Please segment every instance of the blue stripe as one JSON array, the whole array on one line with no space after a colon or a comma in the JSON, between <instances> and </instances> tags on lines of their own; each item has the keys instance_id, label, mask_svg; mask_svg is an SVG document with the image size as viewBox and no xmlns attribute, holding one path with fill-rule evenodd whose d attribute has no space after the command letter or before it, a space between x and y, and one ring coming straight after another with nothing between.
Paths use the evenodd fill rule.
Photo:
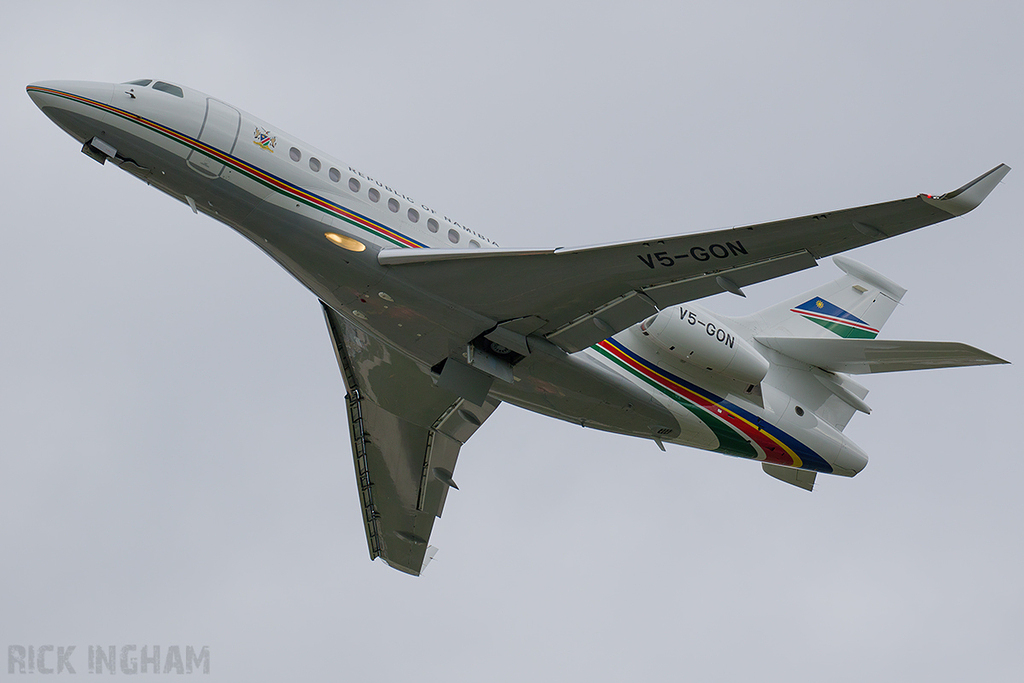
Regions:
<instances>
[{"instance_id":1,"label":"blue stripe","mask_svg":"<svg viewBox=\"0 0 1024 683\"><path fill-rule=\"evenodd\" d=\"M128 121L147 126L166 136L165 131L173 133L172 139L176 139L180 142L186 142L196 150L208 155L207 150L216 152L215 161L228 162L247 175L265 176L265 180L257 177L257 181L268 185L276 191L282 192L282 188L265 181L269 179L285 186L295 198L308 204L310 200L302 195L308 195L328 205L340 213L348 213L371 224L382 233L389 233L413 243L420 248L430 248L425 244L420 242L395 229L336 203L232 155L170 127L123 109L74 94L48 88L30 87L26 90L59 96L117 114ZM390 241L396 241L385 234L376 235ZM369 225L356 225L363 229L372 231ZM335 216L345 221L346 216Z\"/></svg>"},{"instance_id":2,"label":"blue stripe","mask_svg":"<svg viewBox=\"0 0 1024 683\"><path fill-rule=\"evenodd\" d=\"M803 461L805 469L829 473L833 472L831 465L811 449L794 437L775 426L759 420L758 416L700 386L686 380L638 355L613 338L608 338L608 342L635 361L683 386L696 394L733 412L777 439L796 453ZM722 420L731 430L736 428Z\"/></svg>"}]
</instances>

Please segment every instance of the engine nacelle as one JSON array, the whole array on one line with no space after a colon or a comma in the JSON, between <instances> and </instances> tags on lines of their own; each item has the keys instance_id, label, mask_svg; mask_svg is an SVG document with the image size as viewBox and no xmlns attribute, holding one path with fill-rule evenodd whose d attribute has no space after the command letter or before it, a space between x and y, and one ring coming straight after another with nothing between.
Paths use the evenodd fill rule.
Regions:
<instances>
[{"instance_id":1,"label":"engine nacelle","mask_svg":"<svg viewBox=\"0 0 1024 683\"><path fill-rule=\"evenodd\" d=\"M768 373L769 362L745 340L738 336L722 321L702 308L690 304L665 310L641 324L641 332L679 359L698 367L749 384L758 385Z\"/></svg>"}]
</instances>

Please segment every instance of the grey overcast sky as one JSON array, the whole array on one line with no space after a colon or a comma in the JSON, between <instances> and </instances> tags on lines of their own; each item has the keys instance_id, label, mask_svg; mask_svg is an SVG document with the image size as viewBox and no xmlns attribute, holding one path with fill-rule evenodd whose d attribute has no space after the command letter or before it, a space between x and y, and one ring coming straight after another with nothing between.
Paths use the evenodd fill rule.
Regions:
<instances>
[{"instance_id":1,"label":"grey overcast sky","mask_svg":"<svg viewBox=\"0 0 1024 683\"><path fill-rule=\"evenodd\" d=\"M0 47L4 136L0 433L0 645L75 645L78 676L85 675L88 645L210 646L212 681L606 681L678 679L701 681L1020 680L1024 657L1024 574L1021 423L1024 356L1020 295L1024 169L1024 5L1018 2L887 2L558 3L24 2L5 8ZM439 556L419 580L368 561L343 410L344 389L316 299L244 239L110 166L99 167L33 106L23 87L42 79L128 80L145 76L184 83L244 108L506 246L578 245L711 229L954 189L1003 161L1016 168L980 209L965 217L850 253L910 289L882 336L964 341L1018 364L867 377L872 416L857 415L846 430L873 459L856 480L822 477L811 495L771 479L749 461L587 431L503 405L461 452L455 491L433 533ZM826 261L819 268L705 302L724 314L752 311L836 277L839 270Z\"/></svg>"}]
</instances>

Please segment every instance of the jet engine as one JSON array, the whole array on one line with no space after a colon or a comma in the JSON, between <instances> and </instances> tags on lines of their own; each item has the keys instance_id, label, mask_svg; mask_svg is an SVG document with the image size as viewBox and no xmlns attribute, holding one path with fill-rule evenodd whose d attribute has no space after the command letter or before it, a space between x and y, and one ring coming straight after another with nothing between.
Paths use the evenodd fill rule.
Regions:
<instances>
[{"instance_id":1,"label":"jet engine","mask_svg":"<svg viewBox=\"0 0 1024 683\"><path fill-rule=\"evenodd\" d=\"M666 309L641 324L641 332L680 360L705 370L753 385L758 385L768 372L769 362L745 340L733 332L726 323L700 307L688 305L676 308Z\"/></svg>"}]
</instances>

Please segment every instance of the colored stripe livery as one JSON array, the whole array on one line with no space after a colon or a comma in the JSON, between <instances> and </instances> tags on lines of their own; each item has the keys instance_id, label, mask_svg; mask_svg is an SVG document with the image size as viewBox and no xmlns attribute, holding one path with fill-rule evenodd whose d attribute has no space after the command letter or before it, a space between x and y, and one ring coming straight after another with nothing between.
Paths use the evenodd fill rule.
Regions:
<instances>
[{"instance_id":1,"label":"colored stripe livery","mask_svg":"<svg viewBox=\"0 0 1024 683\"><path fill-rule=\"evenodd\" d=\"M219 162L277 192L341 220L355 227L370 233L400 247L427 248L424 244L380 223L302 188L198 140L155 122L127 111L90 99L65 92L44 87L30 86L26 90L48 94L84 104L110 113L174 140Z\"/></svg>"},{"instance_id":2,"label":"colored stripe livery","mask_svg":"<svg viewBox=\"0 0 1024 683\"><path fill-rule=\"evenodd\" d=\"M778 428L763 421L744 409L662 368L638 355L613 338L609 338L591 347L606 358L685 407L713 431L719 441L718 452L740 457L765 461L769 463L828 473L832 473L832 467L821 457L804 444Z\"/></svg>"},{"instance_id":3,"label":"colored stripe livery","mask_svg":"<svg viewBox=\"0 0 1024 683\"><path fill-rule=\"evenodd\" d=\"M815 297L792 309L791 312L799 314L806 319L819 325L841 337L848 338L875 339L880 331L870 326L864 321L841 308L819 297Z\"/></svg>"}]
</instances>

